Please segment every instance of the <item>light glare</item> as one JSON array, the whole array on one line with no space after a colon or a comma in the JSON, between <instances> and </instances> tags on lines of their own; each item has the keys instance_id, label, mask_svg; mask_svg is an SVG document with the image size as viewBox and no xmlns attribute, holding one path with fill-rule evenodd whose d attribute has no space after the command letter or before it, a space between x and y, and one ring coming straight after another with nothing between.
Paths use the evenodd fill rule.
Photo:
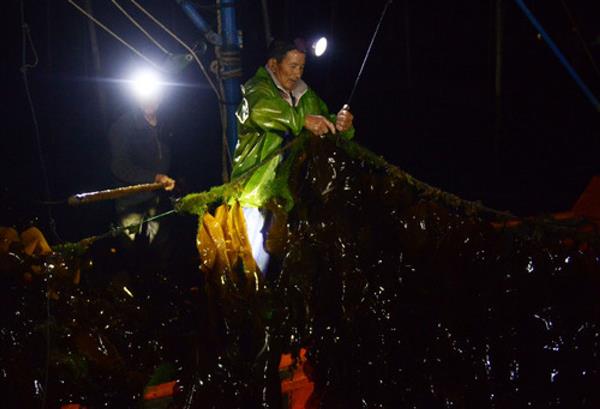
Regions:
<instances>
[{"instance_id":1,"label":"light glare","mask_svg":"<svg viewBox=\"0 0 600 409\"><path fill-rule=\"evenodd\" d=\"M131 81L131 85L134 93L137 97L144 100L158 97L160 93L161 89L161 83L159 78L157 74L151 71L142 71L144 72L139 72L135 75L133 77Z\"/></svg>"},{"instance_id":2,"label":"light glare","mask_svg":"<svg viewBox=\"0 0 600 409\"><path fill-rule=\"evenodd\" d=\"M327 48L327 39L324 37L322 37L316 41L313 46L314 54L317 58L324 54Z\"/></svg>"},{"instance_id":3,"label":"light glare","mask_svg":"<svg viewBox=\"0 0 600 409\"><path fill-rule=\"evenodd\" d=\"M123 288L124 292L132 298L134 297L132 292L125 286L123 286Z\"/></svg>"}]
</instances>

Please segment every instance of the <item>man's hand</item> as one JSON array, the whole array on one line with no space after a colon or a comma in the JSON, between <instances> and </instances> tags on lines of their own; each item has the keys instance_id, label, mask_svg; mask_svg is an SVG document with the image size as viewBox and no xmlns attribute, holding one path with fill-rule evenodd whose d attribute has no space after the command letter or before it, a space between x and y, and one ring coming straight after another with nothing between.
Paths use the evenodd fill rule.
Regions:
<instances>
[{"instance_id":1,"label":"man's hand","mask_svg":"<svg viewBox=\"0 0 600 409\"><path fill-rule=\"evenodd\" d=\"M164 190L166 191L170 191L174 189L175 187L175 180L166 175L160 174L156 174L155 179L155 183L160 183L164 186Z\"/></svg>"},{"instance_id":2,"label":"man's hand","mask_svg":"<svg viewBox=\"0 0 600 409\"><path fill-rule=\"evenodd\" d=\"M343 132L348 130L352 127L353 117L352 113L346 109L342 108L338 113L336 118L336 122L335 126L338 131Z\"/></svg>"},{"instance_id":3,"label":"man's hand","mask_svg":"<svg viewBox=\"0 0 600 409\"><path fill-rule=\"evenodd\" d=\"M336 128L333 123L328 120L324 117L320 115L306 115L304 125L304 127L317 136L321 136L325 134L330 132L334 135L336 132Z\"/></svg>"}]
</instances>

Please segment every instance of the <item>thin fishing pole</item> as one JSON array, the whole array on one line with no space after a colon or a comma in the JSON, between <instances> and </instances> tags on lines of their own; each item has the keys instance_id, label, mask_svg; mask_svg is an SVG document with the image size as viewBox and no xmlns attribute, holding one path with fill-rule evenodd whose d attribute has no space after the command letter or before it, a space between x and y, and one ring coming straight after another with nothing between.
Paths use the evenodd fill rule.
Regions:
<instances>
[{"instance_id":1,"label":"thin fishing pole","mask_svg":"<svg viewBox=\"0 0 600 409\"><path fill-rule=\"evenodd\" d=\"M348 109L351 101L355 92L365 66L367 60L369 56L373 45L386 13L389 6L394 0L388 0L385 5L379 19L378 23L374 32L371 38L370 43L367 50L358 73L356 78L351 92L344 107L346 109Z\"/></svg>"}]
</instances>

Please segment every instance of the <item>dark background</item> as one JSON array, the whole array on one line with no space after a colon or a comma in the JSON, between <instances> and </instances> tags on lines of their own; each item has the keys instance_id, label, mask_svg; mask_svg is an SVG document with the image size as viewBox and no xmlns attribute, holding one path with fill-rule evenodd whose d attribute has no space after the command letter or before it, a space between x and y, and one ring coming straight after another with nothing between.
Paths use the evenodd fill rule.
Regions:
<instances>
[{"instance_id":1,"label":"dark background","mask_svg":"<svg viewBox=\"0 0 600 409\"><path fill-rule=\"evenodd\" d=\"M501 98L495 97L496 35L496 0L462 2L395 0L388 12L352 102L358 141L421 180L471 200L482 200L486 205L524 215L570 209L592 176L598 173L599 115L514 2L503 0L503 30ZM124 86L118 81L143 62L102 30L97 31L101 61L100 72L96 72L91 52L88 20L64 0L24 0L25 17L40 60L37 66L28 71L29 86L39 125L41 146L51 199L62 199L74 193L111 187L106 134L111 123L132 104ZM328 35L331 45L325 57L309 60L304 78L335 111L346 101L384 4L380 1L272 0L268 2L274 36ZM32 222L46 227L49 207L41 204L45 190L32 119L20 70L22 63L22 33L19 1L10 0L3 7L2 110L2 210L0 224L21 226ZM216 100L197 67L192 64L170 80L183 85L171 88L162 106L176 129L176 170L194 191L199 191L220 183L221 167L220 127ZM600 94L600 77L583 49L586 44L594 58L599 58L600 6L589 0L528 1L531 9L594 93ZM101 203L75 209L59 205L50 207L62 239L72 241L105 231L113 220L112 203ZM265 38L260 1L240 0L237 20L244 34L243 65L245 81L264 60ZM107 1L92 1L95 16L150 57L160 60L162 54ZM187 42L193 43L202 37L174 1L147 0L140 2ZM127 0L120 2L173 53L184 50L136 11ZM215 23L215 12L204 8L204 17ZM34 61L29 47L27 62Z\"/></svg>"}]
</instances>

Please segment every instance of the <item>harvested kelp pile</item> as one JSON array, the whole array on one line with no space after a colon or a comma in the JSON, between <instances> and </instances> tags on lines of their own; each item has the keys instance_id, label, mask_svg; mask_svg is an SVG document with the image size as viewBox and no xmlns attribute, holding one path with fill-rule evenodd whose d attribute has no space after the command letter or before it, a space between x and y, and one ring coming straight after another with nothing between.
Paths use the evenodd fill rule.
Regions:
<instances>
[{"instance_id":1,"label":"harvested kelp pile","mask_svg":"<svg viewBox=\"0 0 600 409\"><path fill-rule=\"evenodd\" d=\"M306 407L341 408L467 408L546 407L593 408L599 407L600 361L598 357L600 337L600 245L596 233L584 224L541 219L516 219L422 184L352 142L316 138L309 141L291 169L290 184L295 204L289 212L274 204L272 237L267 243L274 252L266 278L248 279L242 257L211 270L188 267L184 274L172 265L158 270L148 254L125 261L114 260L123 250L114 244L98 243L82 254L67 251L26 259L16 247L2 257L1 385L13 396L26 400L22 407L36 407L44 397L53 405L77 401L91 407L133 407L140 404L144 385L167 380L181 380L176 402L180 408L280 408L282 404L278 367L281 354L307 348L306 374L314 381L314 392ZM234 184L182 200L179 210L212 211L215 202L228 202L237 190ZM41 273L31 272L31 265L41 265ZM137 268L136 260L153 268Z\"/></svg>"}]
</instances>

